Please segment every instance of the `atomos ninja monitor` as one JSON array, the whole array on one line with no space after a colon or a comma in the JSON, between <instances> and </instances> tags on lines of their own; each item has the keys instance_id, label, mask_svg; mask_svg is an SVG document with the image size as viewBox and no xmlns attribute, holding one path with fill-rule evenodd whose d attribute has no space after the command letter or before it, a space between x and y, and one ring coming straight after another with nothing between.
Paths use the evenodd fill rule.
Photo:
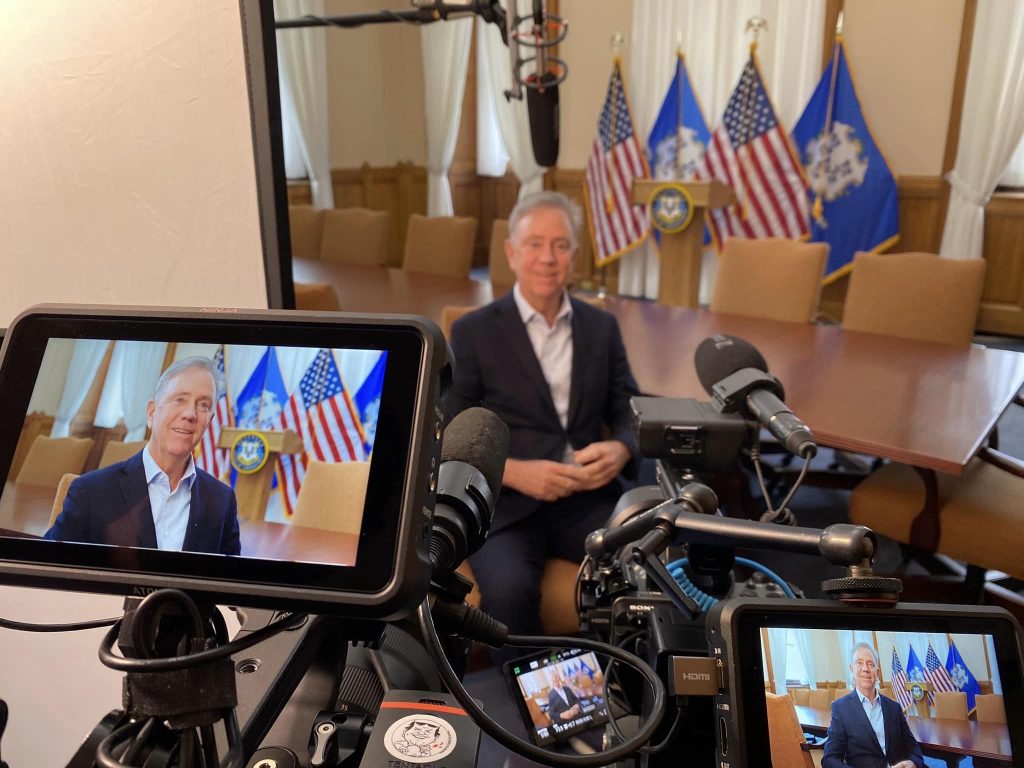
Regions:
<instances>
[{"instance_id":1,"label":"atomos ninja monitor","mask_svg":"<svg viewBox=\"0 0 1024 768\"><path fill-rule=\"evenodd\" d=\"M141 593L170 585L249 605L300 606L325 611L380 616L407 611L420 599L427 580L426 547L440 432L436 407L446 366L446 347L435 326L421 319L284 312L145 311L125 309L42 307L22 315L7 333L0 361L0 389L8 416L0 425L0 578L12 583L113 592Z\"/></svg>"}]
</instances>

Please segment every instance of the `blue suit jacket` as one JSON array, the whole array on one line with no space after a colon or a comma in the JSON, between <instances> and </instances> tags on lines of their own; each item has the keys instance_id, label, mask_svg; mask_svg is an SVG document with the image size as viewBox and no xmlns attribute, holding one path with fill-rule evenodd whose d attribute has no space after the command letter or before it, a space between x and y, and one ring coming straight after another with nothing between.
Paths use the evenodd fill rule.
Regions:
<instances>
[{"instance_id":1,"label":"blue suit jacket","mask_svg":"<svg viewBox=\"0 0 1024 768\"><path fill-rule=\"evenodd\" d=\"M639 393L629 366L618 323L611 314L571 297L573 354L567 428L562 428L546 381L511 292L501 298L457 320L452 327L451 344L455 357L454 383L443 405L448 419L468 407L480 405L495 412L510 428L509 458L562 461L567 441L575 450L602 439L616 439L628 446L633 458L623 472L635 474L638 454L631 424L630 397ZM500 496L492 525L492 532L523 519L536 510L541 502L506 488Z\"/></svg>"},{"instance_id":2,"label":"blue suit jacket","mask_svg":"<svg viewBox=\"0 0 1024 768\"><path fill-rule=\"evenodd\" d=\"M886 751L883 753L856 691L849 694L833 702L831 712L831 719L822 760L822 768L842 768L847 765L856 768L884 768L904 760L912 760L918 768L926 768L919 744L911 732L900 705L896 702L879 694L881 700L886 744Z\"/></svg>"},{"instance_id":3,"label":"blue suit jacket","mask_svg":"<svg viewBox=\"0 0 1024 768\"><path fill-rule=\"evenodd\" d=\"M156 535L141 452L124 461L83 475L71 483L60 514L43 537L51 540L149 548L157 548ZM235 494L231 488L197 467L191 494L189 517L182 549L186 551L236 555L240 554L239 528Z\"/></svg>"}]
</instances>

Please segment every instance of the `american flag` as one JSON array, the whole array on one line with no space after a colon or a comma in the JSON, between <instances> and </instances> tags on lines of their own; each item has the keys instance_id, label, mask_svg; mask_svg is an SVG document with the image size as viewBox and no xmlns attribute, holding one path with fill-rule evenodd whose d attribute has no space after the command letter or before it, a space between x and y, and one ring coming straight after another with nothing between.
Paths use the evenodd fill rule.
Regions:
<instances>
[{"instance_id":1,"label":"american flag","mask_svg":"<svg viewBox=\"0 0 1024 768\"><path fill-rule=\"evenodd\" d=\"M292 515L310 457L323 462L335 462L366 459L365 438L357 412L343 384L332 351L321 348L290 397L280 417L280 428L294 430L303 440L305 451L297 455L281 455L279 459L280 474L283 480L283 502L286 515Z\"/></svg>"},{"instance_id":2,"label":"american flag","mask_svg":"<svg viewBox=\"0 0 1024 768\"><path fill-rule=\"evenodd\" d=\"M648 231L648 223L644 207L631 204L633 178L650 178L650 173L644 151L635 133L623 85L619 61L616 59L599 121L598 132L585 172L584 196L596 263L602 267L644 241Z\"/></svg>"},{"instance_id":3,"label":"american flag","mask_svg":"<svg viewBox=\"0 0 1024 768\"><path fill-rule=\"evenodd\" d=\"M913 704L913 699L906 687L908 678L900 662L895 646L893 646L892 663L893 692L902 709L905 710Z\"/></svg>"},{"instance_id":4,"label":"american flag","mask_svg":"<svg viewBox=\"0 0 1024 768\"><path fill-rule=\"evenodd\" d=\"M225 386L225 390L217 402L209 425L196 451L195 464L199 468L218 478L223 477L229 468L229 458L227 449L216 448L221 430L225 426L232 426L232 421L230 403ZM225 373L224 356L224 346L220 345L212 359L223 379Z\"/></svg>"},{"instance_id":5,"label":"american flag","mask_svg":"<svg viewBox=\"0 0 1024 768\"><path fill-rule=\"evenodd\" d=\"M930 642L929 644L925 664L927 677L932 686L932 691L947 692L952 692L958 690L952 680L945 666L941 665L937 656ZM934 704L934 696L932 692L929 692L929 702Z\"/></svg>"},{"instance_id":6,"label":"american flag","mask_svg":"<svg viewBox=\"0 0 1024 768\"><path fill-rule=\"evenodd\" d=\"M718 248L729 237L752 238L776 237L796 239L807 236L809 232L806 183L785 131L780 126L760 75L755 57L751 54L698 170L697 178L720 180L734 190L737 200L736 205L710 210L709 222Z\"/></svg>"}]
</instances>

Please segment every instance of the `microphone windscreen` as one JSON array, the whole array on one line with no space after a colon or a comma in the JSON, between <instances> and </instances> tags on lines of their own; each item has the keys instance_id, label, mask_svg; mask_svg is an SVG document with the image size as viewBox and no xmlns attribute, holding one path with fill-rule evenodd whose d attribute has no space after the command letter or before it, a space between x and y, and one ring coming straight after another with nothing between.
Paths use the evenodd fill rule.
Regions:
<instances>
[{"instance_id":1,"label":"microphone windscreen","mask_svg":"<svg viewBox=\"0 0 1024 768\"><path fill-rule=\"evenodd\" d=\"M556 74L547 71L540 78L540 82L544 87L543 93L536 87L525 87L532 146L535 160L539 166L552 167L557 163L559 148L559 94ZM526 82L533 84L537 81L537 75L531 75Z\"/></svg>"},{"instance_id":2,"label":"microphone windscreen","mask_svg":"<svg viewBox=\"0 0 1024 768\"><path fill-rule=\"evenodd\" d=\"M493 495L497 496L502 486L502 480L510 439L508 427L496 414L482 407L472 407L457 414L448 425L442 438L441 460L463 462L479 470L486 480Z\"/></svg>"},{"instance_id":3,"label":"microphone windscreen","mask_svg":"<svg viewBox=\"0 0 1024 768\"><path fill-rule=\"evenodd\" d=\"M769 369L764 358L754 346L742 338L726 335L716 335L705 339L697 347L694 357L695 370L702 386L707 393L711 395L713 386L735 372L745 368L754 368L767 373Z\"/></svg>"}]
</instances>

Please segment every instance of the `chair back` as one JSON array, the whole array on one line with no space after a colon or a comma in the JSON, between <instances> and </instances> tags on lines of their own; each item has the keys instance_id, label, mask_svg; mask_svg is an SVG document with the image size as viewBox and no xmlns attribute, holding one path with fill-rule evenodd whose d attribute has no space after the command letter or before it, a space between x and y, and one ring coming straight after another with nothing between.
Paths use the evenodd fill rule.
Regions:
<instances>
[{"instance_id":1,"label":"chair back","mask_svg":"<svg viewBox=\"0 0 1024 768\"><path fill-rule=\"evenodd\" d=\"M810 690L805 688L791 689L792 699L793 703L798 706L809 706L809 698Z\"/></svg>"},{"instance_id":2,"label":"chair back","mask_svg":"<svg viewBox=\"0 0 1024 768\"><path fill-rule=\"evenodd\" d=\"M526 700L527 707L533 724L537 727L550 727L552 723L550 717L542 711L540 706L535 697L529 696Z\"/></svg>"},{"instance_id":3,"label":"chair back","mask_svg":"<svg viewBox=\"0 0 1024 768\"><path fill-rule=\"evenodd\" d=\"M370 463L366 461L352 461L328 463L311 460L306 470L299 493L292 524L343 533L358 534L361 528Z\"/></svg>"},{"instance_id":4,"label":"chair back","mask_svg":"<svg viewBox=\"0 0 1024 768\"><path fill-rule=\"evenodd\" d=\"M817 309L829 246L824 243L807 243L780 238L748 239L729 238L726 242L718 260L718 271L710 308L713 312L792 322L811 322Z\"/></svg>"},{"instance_id":5,"label":"chair back","mask_svg":"<svg viewBox=\"0 0 1024 768\"><path fill-rule=\"evenodd\" d=\"M117 441L110 441L105 444L99 461L98 468L103 468L126 460L140 451L148 442L144 440L127 442Z\"/></svg>"},{"instance_id":6,"label":"chair back","mask_svg":"<svg viewBox=\"0 0 1024 768\"><path fill-rule=\"evenodd\" d=\"M856 253L847 293L842 324L847 329L967 347L971 343L983 287L985 264L983 259L952 260L925 253L879 254Z\"/></svg>"},{"instance_id":7,"label":"chair back","mask_svg":"<svg viewBox=\"0 0 1024 768\"><path fill-rule=\"evenodd\" d=\"M320 257L322 235L324 223L324 210L308 205L289 205L289 222L292 256L296 258L316 259Z\"/></svg>"},{"instance_id":8,"label":"chair back","mask_svg":"<svg viewBox=\"0 0 1024 768\"><path fill-rule=\"evenodd\" d=\"M443 307L441 315L441 328L444 334L445 338L450 340L451 336L451 329L454 322L463 316L476 309L476 305L464 306L459 306L452 305Z\"/></svg>"},{"instance_id":9,"label":"chair back","mask_svg":"<svg viewBox=\"0 0 1024 768\"><path fill-rule=\"evenodd\" d=\"M387 211L356 208L331 209L324 211L323 228L320 251L320 259L327 262L386 266L388 262L388 244L391 228L390 216Z\"/></svg>"},{"instance_id":10,"label":"chair back","mask_svg":"<svg viewBox=\"0 0 1024 768\"><path fill-rule=\"evenodd\" d=\"M934 701L935 717L938 719L950 719L967 720L968 716L966 693L959 691L955 692L934 692Z\"/></svg>"},{"instance_id":11,"label":"chair back","mask_svg":"<svg viewBox=\"0 0 1024 768\"><path fill-rule=\"evenodd\" d=\"M300 310L319 311L341 311L340 301L333 286L325 283L301 283L295 282L294 286L296 302L296 308Z\"/></svg>"},{"instance_id":12,"label":"chair back","mask_svg":"<svg viewBox=\"0 0 1024 768\"><path fill-rule=\"evenodd\" d=\"M807 706L816 709L822 710L829 709L833 700L833 689L827 688L820 688L808 691L808 701Z\"/></svg>"},{"instance_id":13,"label":"chair back","mask_svg":"<svg viewBox=\"0 0 1024 768\"><path fill-rule=\"evenodd\" d=\"M978 722L1007 723L1003 696L999 694L979 694L975 696L975 717Z\"/></svg>"},{"instance_id":14,"label":"chair back","mask_svg":"<svg viewBox=\"0 0 1024 768\"><path fill-rule=\"evenodd\" d=\"M837 700L846 696L851 693L851 689L846 687L841 687L834 690L834 700Z\"/></svg>"},{"instance_id":15,"label":"chair back","mask_svg":"<svg viewBox=\"0 0 1024 768\"><path fill-rule=\"evenodd\" d=\"M47 530L53 526L62 509L64 501L71 483L81 475L70 473L65 473L61 478L58 484L47 528Z\"/></svg>"},{"instance_id":16,"label":"chair back","mask_svg":"<svg viewBox=\"0 0 1024 768\"><path fill-rule=\"evenodd\" d=\"M798 720L793 703L788 696L780 696L766 691L766 711L768 722L771 762L773 768L814 768L813 759L802 747L805 742L802 728Z\"/></svg>"},{"instance_id":17,"label":"chair back","mask_svg":"<svg viewBox=\"0 0 1024 768\"><path fill-rule=\"evenodd\" d=\"M895 699L894 691L892 685L888 683L882 683L879 687L879 692L886 697L891 699Z\"/></svg>"},{"instance_id":18,"label":"chair back","mask_svg":"<svg viewBox=\"0 0 1024 768\"><path fill-rule=\"evenodd\" d=\"M489 276L492 287L493 297L497 298L511 290L516 280L516 276L509 265L504 248L505 241L509 239L509 222L505 219L495 219L492 224L489 252Z\"/></svg>"},{"instance_id":19,"label":"chair back","mask_svg":"<svg viewBox=\"0 0 1024 768\"><path fill-rule=\"evenodd\" d=\"M65 473L81 474L94 441L90 438L54 438L38 435L27 454L15 481L16 485L30 485L39 487L56 489Z\"/></svg>"},{"instance_id":20,"label":"chair back","mask_svg":"<svg viewBox=\"0 0 1024 768\"><path fill-rule=\"evenodd\" d=\"M471 217L428 217L413 213L409 220L404 251L403 268L407 270L467 278L472 265L474 242L476 236L477 220Z\"/></svg>"}]
</instances>

